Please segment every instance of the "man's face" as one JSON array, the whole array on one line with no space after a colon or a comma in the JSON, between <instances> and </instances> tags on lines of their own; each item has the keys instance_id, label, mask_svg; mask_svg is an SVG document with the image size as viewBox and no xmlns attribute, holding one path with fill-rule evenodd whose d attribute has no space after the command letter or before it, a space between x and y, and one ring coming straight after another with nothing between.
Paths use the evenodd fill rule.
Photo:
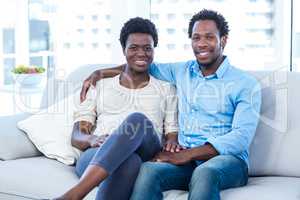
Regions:
<instances>
[{"instance_id":1,"label":"man's face","mask_svg":"<svg viewBox=\"0 0 300 200\"><path fill-rule=\"evenodd\" d=\"M127 62L128 65L130 69L136 72L143 72L147 71L150 64L152 63L154 54L154 42L152 37L150 34L142 33L133 33L128 36L128 38L126 42L126 46L123 52L126 58Z\"/></svg>"},{"instance_id":2,"label":"man's face","mask_svg":"<svg viewBox=\"0 0 300 200\"><path fill-rule=\"evenodd\" d=\"M220 34L215 22L212 20L198 20L194 25L191 39L192 45L193 50L197 60L200 64L206 67L211 67L220 58L222 58L223 53L223 49L225 46L227 38L226 36L220 37Z\"/></svg>"}]
</instances>

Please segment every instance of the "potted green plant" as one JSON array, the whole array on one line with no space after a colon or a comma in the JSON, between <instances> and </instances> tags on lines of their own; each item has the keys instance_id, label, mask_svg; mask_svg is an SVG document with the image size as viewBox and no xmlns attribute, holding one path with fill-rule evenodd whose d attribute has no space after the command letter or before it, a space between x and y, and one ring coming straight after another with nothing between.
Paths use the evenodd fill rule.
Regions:
<instances>
[{"instance_id":1,"label":"potted green plant","mask_svg":"<svg viewBox=\"0 0 300 200\"><path fill-rule=\"evenodd\" d=\"M35 66L17 65L12 71L13 77L16 83L17 83L23 86L35 86L41 83L42 80L45 75L45 68L41 67Z\"/></svg>"}]
</instances>

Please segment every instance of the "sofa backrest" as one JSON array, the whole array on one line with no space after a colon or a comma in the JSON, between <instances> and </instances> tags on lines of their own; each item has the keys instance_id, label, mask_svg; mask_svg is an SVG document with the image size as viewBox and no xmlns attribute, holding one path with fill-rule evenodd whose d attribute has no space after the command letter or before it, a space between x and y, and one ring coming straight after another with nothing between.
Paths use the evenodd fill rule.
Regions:
<instances>
[{"instance_id":1,"label":"sofa backrest","mask_svg":"<svg viewBox=\"0 0 300 200\"><path fill-rule=\"evenodd\" d=\"M265 175L296 176L300 177L300 152L297 147L300 147L300 114L298 106L300 106L300 95L299 91L300 79L300 73L295 72L273 71L267 72L249 72L252 74L260 81L262 89L262 103L260 121L254 139L250 148L250 167L249 174L255 176Z\"/></svg>"},{"instance_id":2,"label":"sofa backrest","mask_svg":"<svg viewBox=\"0 0 300 200\"><path fill-rule=\"evenodd\" d=\"M98 69L108 68L110 67L117 66L114 64L91 64L87 65L84 65L79 67L67 76L66 78L62 79L49 79L41 101L41 108L45 108L50 106L59 101L67 97L72 94L81 89L83 81L93 72Z\"/></svg>"},{"instance_id":3,"label":"sofa backrest","mask_svg":"<svg viewBox=\"0 0 300 200\"><path fill-rule=\"evenodd\" d=\"M300 120L300 113L297 106L300 105L300 93L298 87L300 84L300 73L294 72L272 71L258 72L248 72L255 76L260 81L262 88L262 103L260 120L256 134L250 148L250 165L249 174L253 176L268 175L296 176L300 177L300 152L297 148L300 144ZM81 88L82 82L88 75L96 69L113 66L115 65L87 65L79 68L69 75L66 81L56 80L51 81L44 94L42 106L48 106L73 93ZM18 135L18 143L20 144L17 153L13 150L10 154L16 155L6 155L10 150L9 148L14 145L6 145L7 149L1 147L0 156L0 160L11 159L22 157L20 152L24 151L24 157L39 154L34 146L30 147L32 145L24 135ZM5 144L11 144L7 139L15 140L17 138L10 136L9 138L0 131L0 141L6 141ZM17 130L12 134L21 134ZM6 130L11 130L8 126ZM9 125L14 127L14 124Z\"/></svg>"},{"instance_id":4,"label":"sofa backrest","mask_svg":"<svg viewBox=\"0 0 300 200\"><path fill-rule=\"evenodd\" d=\"M42 155L32 143L24 132L18 129L16 125L18 121L22 120L30 116L30 114L24 113L20 114L11 116L1 116L0 119L0 160L9 160L28 157L40 156Z\"/></svg>"}]
</instances>

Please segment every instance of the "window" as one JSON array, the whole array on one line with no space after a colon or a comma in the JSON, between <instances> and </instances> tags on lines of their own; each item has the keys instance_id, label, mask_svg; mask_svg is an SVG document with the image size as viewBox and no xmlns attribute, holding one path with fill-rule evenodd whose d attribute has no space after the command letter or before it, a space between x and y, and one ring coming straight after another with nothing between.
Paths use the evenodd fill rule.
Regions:
<instances>
[{"instance_id":1,"label":"window","mask_svg":"<svg viewBox=\"0 0 300 200\"><path fill-rule=\"evenodd\" d=\"M79 20L84 20L84 16L80 15L78 15L77 18Z\"/></svg>"},{"instance_id":2,"label":"window","mask_svg":"<svg viewBox=\"0 0 300 200\"><path fill-rule=\"evenodd\" d=\"M85 46L83 42L79 42L78 45L79 48L84 48L84 46Z\"/></svg>"},{"instance_id":3,"label":"window","mask_svg":"<svg viewBox=\"0 0 300 200\"><path fill-rule=\"evenodd\" d=\"M300 19L300 15L296 11L300 9L300 1L290 0L247 0L241 1L237 4L232 4L232 0L190 0L186 1L172 0L151 0L139 1L125 0L121 1L115 0L67 0L63 1L55 0L30 0L26 1L16 0L1 0L0 5L0 86L13 83L10 71L18 64L28 64L42 65L50 71L62 67L66 75L80 65L92 63L119 63L124 61L121 48L118 40L120 28L127 19L138 15L153 20L159 32L159 45L156 49L156 61L178 61L195 58L191 52L190 41L187 34L189 21L194 13L204 8L213 9L222 13L229 23L230 28L229 39L224 52L230 57L233 64L242 68L256 70L272 70L274 66L300 71L300 26L297 20ZM291 4L293 7L293 29L291 32Z\"/></svg>"},{"instance_id":4,"label":"window","mask_svg":"<svg viewBox=\"0 0 300 200\"><path fill-rule=\"evenodd\" d=\"M152 0L151 3L155 4L159 4L163 2L163 0Z\"/></svg>"},{"instance_id":5,"label":"window","mask_svg":"<svg viewBox=\"0 0 300 200\"><path fill-rule=\"evenodd\" d=\"M150 3L146 1L140 1L137 2L129 0L120 1L116 0L66 0L62 1L56 0L30 0L26 1L18 0L2 0L0 3L0 15L1 19L0 28L0 86L13 84L11 70L17 65L21 64L30 65L40 65L44 67L48 70L47 75L55 75L55 70L63 70L66 76L80 65L92 63L120 63L124 62L122 51L118 40L120 28L128 18L138 15L144 17L149 16L149 12L144 11Z\"/></svg>"},{"instance_id":6,"label":"window","mask_svg":"<svg viewBox=\"0 0 300 200\"><path fill-rule=\"evenodd\" d=\"M97 49L99 46L99 44L95 42L96 43L92 43L92 47L95 49Z\"/></svg>"},{"instance_id":7,"label":"window","mask_svg":"<svg viewBox=\"0 0 300 200\"><path fill-rule=\"evenodd\" d=\"M105 19L109 21L111 19L111 15L107 14L106 16L105 14Z\"/></svg>"},{"instance_id":8,"label":"window","mask_svg":"<svg viewBox=\"0 0 300 200\"><path fill-rule=\"evenodd\" d=\"M201 1L199 0L189 0L190 3L199 3Z\"/></svg>"},{"instance_id":9,"label":"window","mask_svg":"<svg viewBox=\"0 0 300 200\"><path fill-rule=\"evenodd\" d=\"M167 44L167 49L170 50L175 50L176 46L175 44Z\"/></svg>"},{"instance_id":10,"label":"window","mask_svg":"<svg viewBox=\"0 0 300 200\"><path fill-rule=\"evenodd\" d=\"M3 31L3 53L6 54L11 54L15 53L15 38L14 40L15 33L15 29L13 28L4 28Z\"/></svg>"},{"instance_id":11,"label":"window","mask_svg":"<svg viewBox=\"0 0 300 200\"><path fill-rule=\"evenodd\" d=\"M151 20L155 21L159 19L159 14L155 13L152 13L151 16L150 15Z\"/></svg>"},{"instance_id":12,"label":"window","mask_svg":"<svg viewBox=\"0 0 300 200\"><path fill-rule=\"evenodd\" d=\"M173 28L168 28L167 31L168 34L171 35L175 33L177 31Z\"/></svg>"},{"instance_id":13,"label":"window","mask_svg":"<svg viewBox=\"0 0 300 200\"><path fill-rule=\"evenodd\" d=\"M70 43L64 43L64 48L70 49L69 48L71 47Z\"/></svg>"},{"instance_id":14,"label":"window","mask_svg":"<svg viewBox=\"0 0 300 200\"><path fill-rule=\"evenodd\" d=\"M169 13L167 16L168 20L170 21L175 20L176 16L177 15L173 13Z\"/></svg>"},{"instance_id":15,"label":"window","mask_svg":"<svg viewBox=\"0 0 300 200\"><path fill-rule=\"evenodd\" d=\"M84 29L80 28L76 30L78 31L77 32L82 34L83 32L84 34Z\"/></svg>"},{"instance_id":16,"label":"window","mask_svg":"<svg viewBox=\"0 0 300 200\"><path fill-rule=\"evenodd\" d=\"M189 44L184 44L183 47L184 50L190 50L191 49L191 45Z\"/></svg>"},{"instance_id":17,"label":"window","mask_svg":"<svg viewBox=\"0 0 300 200\"><path fill-rule=\"evenodd\" d=\"M9 1L2 5L0 5L0 17L1 21L0 26L0 86L4 84L13 84L13 79L11 71L14 67L18 61L16 60L17 56L17 52L22 44L15 41L20 37L16 35L16 27L18 23L17 18L18 9L16 1ZM23 13L19 13L20 15Z\"/></svg>"},{"instance_id":18,"label":"window","mask_svg":"<svg viewBox=\"0 0 300 200\"><path fill-rule=\"evenodd\" d=\"M92 15L92 19L93 21L97 21L98 19L98 15Z\"/></svg>"},{"instance_id":19,"label":"window","mask_svg":"<svg viewBox=\"0 0 300 200\"><path fill-rule=\"evenodd\" d=\"M288 70L289 62L289 57L287 52L289 52L290 18L289 1L277 0L272 1L268 0L253 1L249 0L242 1L237 4L232 4L232 0L210 1L189 0L189 3L183 5L181 1L166 1L162 4L155 1L151 1L151 13L159 13L158 19L154 19L159 30L165 30L159 32L159 38L167 38L164 40L159 40L159 46L156 51L156 61L161 61L165 62L172 61L180 61L194 58L193 54L188 49L188 44L190 44L190 40L187 33L189 21L194 14L204 8L215 10L223 14L229 24L230 30L229 39L225 48L225 54L230 57L231 63L241 68L255 70L271 70L277 68ZM300 32L299 25L294 32L294 49L295 53L294 60L294 64L299 61L299 56L297 57L298 50L296 46L300 43ZM168 19L173 19L175 17L168 14L172 13L176 13L176 20L176 25L166 27L165 23L158 23L163 20L162 16L165 12L168 16ZM170 45L171 40L176 46ZM177 49L174 51L170 52L169 49ZM300 15L293 18L300 19ZM198 6L195 7L196 2Z\"/></svg>"},{"instance_id":20,"label":"window","mask_svg":"<svg viewBox=\"0 0 300 200\"><path fill-rule=\"evenodd\" d=\"M183 15L185 20L190 20L192 16L192 13L184 13Z\"/></svg>"},{"instance_id":21,"label":"window","mask_svg":"<svg viewBox=\"0 0 300 200\"><path fill-rule=\"evenodd\" d=\"M98 34L99 30L98 28L93 28L92 31L93 34Z\"/></svg>"}]
</instances>

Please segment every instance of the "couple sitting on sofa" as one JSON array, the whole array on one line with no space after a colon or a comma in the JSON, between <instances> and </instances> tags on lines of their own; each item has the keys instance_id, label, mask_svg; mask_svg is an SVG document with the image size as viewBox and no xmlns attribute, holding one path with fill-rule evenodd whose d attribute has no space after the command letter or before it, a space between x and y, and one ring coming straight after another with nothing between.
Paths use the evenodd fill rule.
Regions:
<instances>
[{"instance_id":1,"label":"couple sitting on sofa","mask_svg":"<svg viewBox=\"0 0 300 200\"><path fill-rule=\"evenodd\" d=\"M75 122L72 135L72 145L83 151L76 164L76 173L81 177L79 183L57 199L81 199L95 187L99 186L97 199L163 199L162 192L171 189L189 190L189 199L212 200L220 199L220 190L245 185L248 179L248 149L254 135L258 120L261 101L259 86L255 79L230 65L227 57L222 55L226 44L228 32L228 26L223 16L211 10L203 10L193 16L190 22L188 32L192 45L196 60L181 63L163 64L152 63L155 48L158 42L157 32L153 23L148 20L140 18L134 18L125 23L121 31L120 41L128 64L111 70L103 70L97 71L85 82L82 94L82 102L75 114ZM86 94L88 83L98 81L95 87L91 87ZM179 111L177 124L177 109Z\"/></svg>"}]
</instances>

